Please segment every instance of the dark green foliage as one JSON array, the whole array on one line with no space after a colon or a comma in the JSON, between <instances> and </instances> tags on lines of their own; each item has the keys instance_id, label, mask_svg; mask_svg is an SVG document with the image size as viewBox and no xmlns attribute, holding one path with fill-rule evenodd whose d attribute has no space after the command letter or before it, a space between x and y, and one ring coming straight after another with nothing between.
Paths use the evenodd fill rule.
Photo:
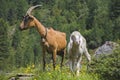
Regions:
<instances>
[{"instance_id":1,"label":"dark green foliage","mask_svg":"<svg viewBox=\"0 0 120 80\"><path fill-rule=\"evenodd\" d=\"M9 23L5 22L6 21L1 18L0 19L0 70L4 70L4 66L6 69L6 65L4 63L5 61L6 63L9 56L9 52L8 41L7 30L8 24Z\"/></svg>"},{"instance_id":2,"label":"dark green foliage","mask_svg":"<svg viewBox=\"0 0 120 80\"><path fill-rule=\"evenodd\" d=\"M0 18L4 18L3 19L7 20L7 14L9 10L9 0L1 0L0 3L1 1L0 10ZM7 4L5 3L8 2Z\"/></svg>"},{"instance_id":3,"label":"dark green foliage","mask_svg":"<svg viewBox=\"0 0 120 80\"><path fill-rule=\"evenodd\" d=\"M120 1L118 0L111 0L110 6L111 4L110 9L110 18L113 19L114 19L120 16L120 3L119 5Z\"/></svg>"},{"instance_id":4,"label":"dark green foliage","mask_svg":"<svg viewBox=\"0 0 120 80\"><path fill-rule=\"evenodd\" d=\"M119 56L120 52L120 49L116 49L118 50L115 50L113 54L109 55L103 55L99 58L98 59L94 59L91 64L90 69L91 71L99 74L100 76L100 80L102 79L103 80L119 80L120 74L120 54Z\"/></svg>"},{"instance_id":5,"label":"dark green foliage","mask_svg":"<svg viewBox=\"0 0 120 80\"><path fill-rule=\"evenodd\" d=\"M17 18L18 20L22 20L23 16L27 13L26 12L28 5L26 1L25 0L21 0L17 1L15 0L17 4L16 5L17 8L16 9Z\"/></svg>"},{"instance_id":6,"label":"dark green foliage","mask_svg":"<svg viewBox=\"0 0 120 80\"><path fill-rule=\"evenodd\" d=\"M11 46L16 50L18 46L20 41L20 36L21 38L20 34L20 30L16 29L15 33L13 34L13 38Z\"/></svg>"}]
</instances>

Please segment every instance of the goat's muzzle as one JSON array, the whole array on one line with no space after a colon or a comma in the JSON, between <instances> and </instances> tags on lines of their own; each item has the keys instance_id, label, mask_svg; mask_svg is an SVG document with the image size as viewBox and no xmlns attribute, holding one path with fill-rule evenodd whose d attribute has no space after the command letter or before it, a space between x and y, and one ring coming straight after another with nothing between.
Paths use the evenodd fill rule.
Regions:
<instances>
[{"instance_id":1,"label":"goat's muzzle","mask_svg":"<svg viewBox=\"0 0 120 80\"><path fill-rule=\"evenodd\" d=\"M20 26L19 29L21 31L28 29Z\"/></svg>"},{"instance_id":2,"label":"goat's muzzle","mask_svg":"<svg viewBox=\"0 0 120 80\"><path fill-rule=\"evenodd\" d=\"M19 30L21 30L21 32L24 28L23 24L21 23L19 27Z\"/></svg>"},{"instance_id":3,"label":"goat's muzzle","mask_svg":"<svg viewBox=\"0 0 120 80\"><path fill-rule=\"evenodd\" d=\"M19 27L19 30L22 31L27 29L28 28L23 28Z\"/></svg>"},{"instance_id":4,"label":"goat's muzzle","mask_svg":"<svg viewBox=\"0 0 120 80\"><path fill-rule=\"evenodd\" d=\"M19 27L19 31L20 29L21 31L26 29L27 28L24 24L23 22L22 22Z\"/></svg>"}]
</instances>

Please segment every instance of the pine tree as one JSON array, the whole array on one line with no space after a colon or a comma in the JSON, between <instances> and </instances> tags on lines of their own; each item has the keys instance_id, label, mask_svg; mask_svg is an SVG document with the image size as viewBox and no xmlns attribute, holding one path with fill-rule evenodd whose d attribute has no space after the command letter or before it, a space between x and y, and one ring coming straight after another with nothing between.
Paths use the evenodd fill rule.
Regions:
<instances>
[{"instance_id":1,"label":"pine tree","mask_svg":"<svg viewBox=\"0 0 120 80\"><path fill-rule=\"evenodd\" d=\"M9 53L8 50L9 52L8 43L7 30L8 25L6 21L5 23L5 19L4 21L1 17L0 20L0 71L1 69L5 70L3 69L7 66L3 63L7 61L9 54Z\"/></svg>"}]
</instances>

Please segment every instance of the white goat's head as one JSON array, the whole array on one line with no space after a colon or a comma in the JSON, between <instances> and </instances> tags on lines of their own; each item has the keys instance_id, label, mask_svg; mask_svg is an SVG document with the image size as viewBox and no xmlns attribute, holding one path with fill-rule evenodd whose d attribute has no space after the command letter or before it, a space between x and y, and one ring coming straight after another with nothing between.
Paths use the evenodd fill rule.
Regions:
<instances>
[{"instance_id":1,"label":"white goat's head","mask_svg":"<svg viewBox=\"0 0 120 80\"><path fill-rule=\"evenodd\" d=\"M73 44L78 45L80 44L80 34L77 32L75 32L71 34L71 38L70 38L73 43Z\"/></svg>"}]
</instances>

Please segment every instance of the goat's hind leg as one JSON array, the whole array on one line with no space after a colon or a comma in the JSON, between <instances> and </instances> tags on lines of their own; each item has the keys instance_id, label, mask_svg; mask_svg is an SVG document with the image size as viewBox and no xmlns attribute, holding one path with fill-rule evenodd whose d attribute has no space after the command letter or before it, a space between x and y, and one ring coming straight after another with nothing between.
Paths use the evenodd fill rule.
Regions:
<instances>
[{"instance_id":1,"label":"goat's hind leg","mask_svg":"<svg viewBox=\"0 0 120 80\"><path fill-rule=\"evenodd\" d=\"M62 69L64 59L64 55L60 56L62 57L60 67Z\"/></svg>"},{"instance_id":2,"label":"goat's hind leg","mask_svg":"<svg viewBox=\"0 0 120 80\"><path fill-rule=\"evenodd\" d=\"M90 64L91 60L91 57L86 47L84 53L86 57Z\"/></svg>"},{"instance_id":3,"label":"goat's hind leg","mask_svg":"<svg viewBox=\"0 0 120 80\"><path fill-rule=\"evenodd\" d=\"M61 62L61 66L60 64L61 69L62 69L63 64L66 52L66 50L65 48L62 52L62 56L60 57L62 57Z\"/></svg>"}]
</instances>

